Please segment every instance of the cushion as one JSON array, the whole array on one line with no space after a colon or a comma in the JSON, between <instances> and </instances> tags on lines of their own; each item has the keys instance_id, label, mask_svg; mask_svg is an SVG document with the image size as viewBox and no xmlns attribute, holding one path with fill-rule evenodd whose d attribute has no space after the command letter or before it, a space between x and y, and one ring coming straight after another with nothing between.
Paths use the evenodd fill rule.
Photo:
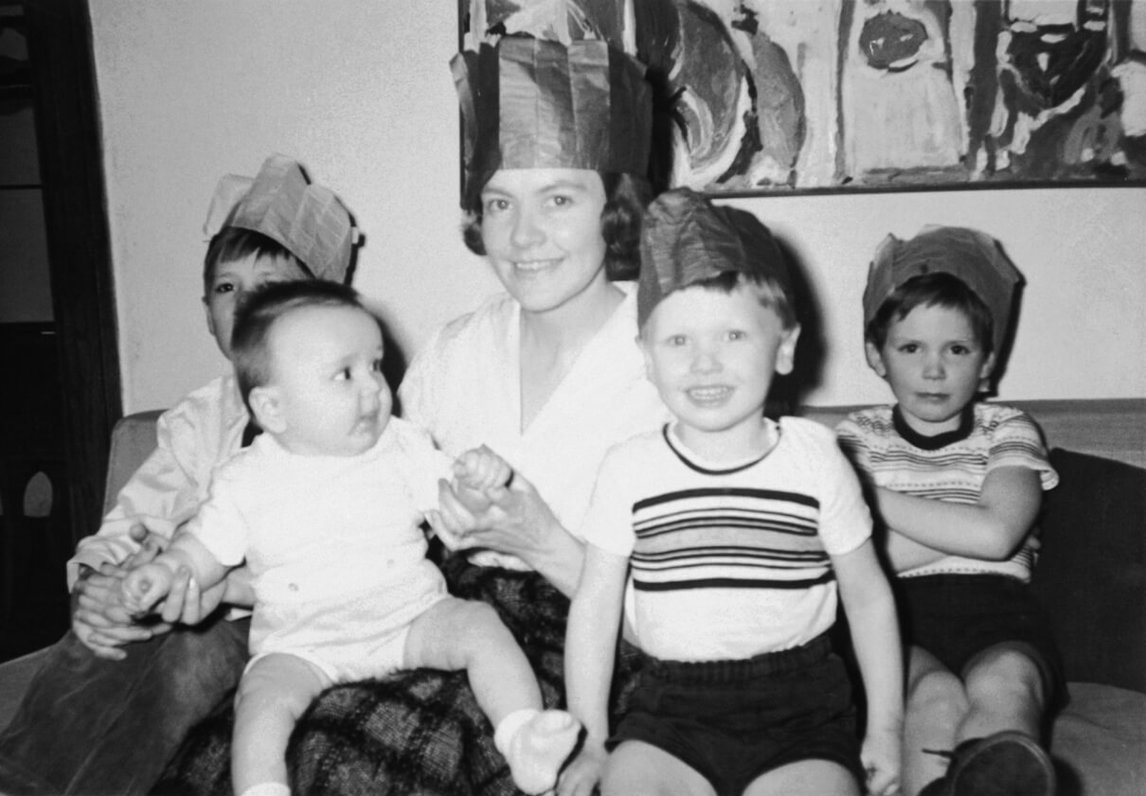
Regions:
<instances>
[{"instance_id":1,"label":"cushion","mask_svg":"<svg viewBox=\"0 0 1146 796\"><path fill-rule=\"evenodd\" d=\"M1031 585L1047 607L1062 652L1067 680L1103 683L1146 692L1146 565L1143 553L1146 540L1146 470L1109 459L1054 448L1049 459L1060 475L1060 486L1045 495L1040 522L1044 546Z\"/></svg>"},{"instance_id":2,"label":"cushion","mask_svg":"<svg viewBox=\"0 0 1146 796\"><path fill-rule=\"evenodd\" d=\"M1051 748L1056 764L1059 782L1058 796L1141 796L1146 790L1146 694L1094 683L1070 683L1071 703L1057 718L1054 724Z\"/></svg>"}]
</instances>

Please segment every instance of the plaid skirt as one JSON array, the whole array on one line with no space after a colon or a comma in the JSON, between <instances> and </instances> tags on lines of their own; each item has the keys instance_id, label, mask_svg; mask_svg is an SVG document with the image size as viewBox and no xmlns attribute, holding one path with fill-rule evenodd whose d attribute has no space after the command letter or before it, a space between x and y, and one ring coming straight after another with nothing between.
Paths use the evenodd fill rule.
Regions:
<instances>
[{"instance_id":1,"label":"plaid skirt","mask_svg":"<svg viewBox=\"0 0 1146 796\"><path fill-rule=\"evenodd\" d=\"M492 729L469 687L466 673L421 669L395 673L385 678L333 686L317 698L297 724L286 753L293 793L350 796L519 796L503 757L493 746ZM565 706L563 652L569 600L536 573L473 566L457 555L441 565L452 595L492 604L521 647L535 671L546 708ZM230 699L192 732L153 790L156 795L231 795L230 752L233 708ZM639 665L639 654L623 643L614 686L614 715L627 700Z\"/></svg>"}]
</instances>

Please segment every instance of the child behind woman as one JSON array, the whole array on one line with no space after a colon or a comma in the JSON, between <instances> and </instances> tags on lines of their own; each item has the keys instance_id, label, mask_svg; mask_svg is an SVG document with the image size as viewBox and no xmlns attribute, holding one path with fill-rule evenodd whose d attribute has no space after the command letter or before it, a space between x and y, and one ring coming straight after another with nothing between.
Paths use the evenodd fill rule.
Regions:
<instances>
[{"instance_id":1,"label":"child behind woman","mask_svg":"<svg viewBox=\"0 0 1146 796\"><path fill-rule=\"evenodd\" d=\"M1020 410L976 400L994 371L1007 334L1018 273L989 236L968 228L932 227L906 242L889 236L876 253L864 295L865 347L869 364L889 385L898 403L854 413L837 428L841 443L872 487L875 506L886 528L886 554L898 577L896 587L910 649L904 757L905 792L930 796L1043 795L1054 793L1054 769L1038 742L1048 707L1063 687L1060 660L1044 613L1027 589L1037 545L1032 533L1043 491L1058 483L1034 422Z\"/></svg>"},{"instance_id":2,"label":"child behind woman","mask_svg":"<svg viewBox=\"0 0 1146 796\"><path fill-rule=\"evenodd\" d=\"M249 599L238 575L208 591L180 577L162 610L161 622L130 617L118 599L119 577L153 555L204 501L213 468L241 448L249 417L230 373L194 390L158 419L156 450L130 478L96 534L82 539L67 566L67 584L72 593L72 629L50 652L28 689L15 718L0 736L0 792L28 794L105 794L120 796L147 792L189 729L206 715L234 688L245 662L249 621L234 612L224 620L219 604ZM231 332L236 304L248 293L267 282L309 279L344 281L350 268L355 231L348 211L330 190L309 182L298 163L277 154L266 159L255 179L227 175L218 184L204 229L209 239L202 276L207 328L226 360L231 359ZM206 618L194 632L176 625ZM66 728L66 743L60 743L61 728Z\"/></svg>"},{"instance_id":3,"label":"child behind woman","mask_svg":"<svg viewBox=\"0 0 1146 796\"><path fill-rule=\"evenodd\" d=\"M590 545L570 615L566 659L570 709L588 729L584 750L561 778L560 796L588 796L599 779L604 796L656 792L700 794L825 794L894 793L898 782L902 681L901 653L891 593L870 541L871 521L856 478L827 428L794 417L772 422L762 412L773 375L791 372L798 331L784 257L767 229L749 213L715 206L687 189L665 193L651 204L645 223L638 302L640 340L650 377L676 421L613 447L603 463L583 532ZM627 583L632 590L634 640L647 657L630 709L609 739L605 709ZM868 696L868 721L861 755L848 677L826 634L836 619L837 590L847 615Z\"/></svg>"},{"instance_id":4,"label":"child behind woman","mask_svg":"<svg viewBox=\"0 0 1146 796\"><path fill-rule=\"evenodd\" d=\"M295 722L314 697L331 685L418 667L467 670L475 695L495 727L495 744L506 757L516 784L530 794L550 790L580 728L568 713L542 710L541 694L526 658L489 605L449 597L442 575L426 557L426 541L420 526L426 512L436 507L439 480L456 474L455 492L474 512L488 509L490 492L505 488L511 473L506 463L487 449L470 450L453 463L434 448L426 433L390 414L391 396L381 372L383 346L380 327L348 286L299 282L267 286L239 309L232 346L241 393L264 433L216 472L208 501L166 551L122 581L125 603L144 613L166 595L177 573L186 569L201 586L211 587L244 561L251 571L255 602L249 646L253 655L238 688L232 758L234 789L241 796L289 795L284 753Z\"/></svg>"}]
</instances>

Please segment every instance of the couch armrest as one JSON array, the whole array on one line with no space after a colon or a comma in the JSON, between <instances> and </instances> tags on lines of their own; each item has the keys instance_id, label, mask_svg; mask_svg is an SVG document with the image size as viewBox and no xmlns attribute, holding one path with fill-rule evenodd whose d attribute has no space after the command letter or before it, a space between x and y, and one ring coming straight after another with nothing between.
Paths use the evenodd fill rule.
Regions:
<instances>
[{"instance_id":1,"label":"couch armrest","mask_svg":"<svg viewBox=\"0 0 1146 796\"><path fill-rule=\"evenodd\" d=\"M156 423L163 410L149 410L130 414L120 419L114 427L111 440L107 478L105 487L104 514L112 508L119 492L131 476L154 450L156 446Z\"/></svg>"}]
</instances>

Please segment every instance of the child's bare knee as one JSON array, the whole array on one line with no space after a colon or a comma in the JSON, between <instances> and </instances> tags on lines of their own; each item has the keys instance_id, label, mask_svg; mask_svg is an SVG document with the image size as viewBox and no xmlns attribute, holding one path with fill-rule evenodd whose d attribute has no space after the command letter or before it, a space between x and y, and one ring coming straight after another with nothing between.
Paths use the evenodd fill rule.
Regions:
<instances>
[{"instance_id":1,"label":"child's bare knee","mask_svg":"<svg viewBox=\"0 0 1146 796\"><path fill-rule=\"evenodd\" d=\"M1015 698L1036 702L1042 700L1044 689L1041 670L1035 661L1021 649L1005 646L988 650L981 655L968 670L966 678L968 691L978 698L988 699Z\"/></svg>"},{"instance_id":2,"label":"child's bare knee","mask_svg":"<svg viewBox=\"0 0 1146 796\"><path fill-rule=\"evenodd\" d=\"M945 671L931 671L913 680L907 692L907 710L912 711L924 711L957 717L966 712L968 703L962 681L953 673Z\"/></svg>"}]
</instances>

